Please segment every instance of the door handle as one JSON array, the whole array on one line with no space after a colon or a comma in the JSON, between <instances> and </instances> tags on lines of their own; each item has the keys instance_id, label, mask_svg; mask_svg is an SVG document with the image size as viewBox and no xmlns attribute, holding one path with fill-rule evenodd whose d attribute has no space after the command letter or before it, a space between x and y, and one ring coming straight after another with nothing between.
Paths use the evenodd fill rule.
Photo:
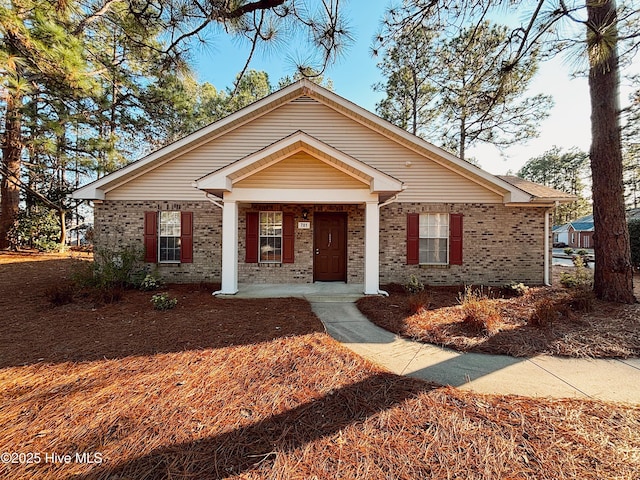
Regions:
<instances>
[{"instance_id":1,"label":"door handle","mask_svg":"<svg viewBox=\"0 0 640 480\"><path fill-rule=\"evenodd\" d=\"M317 248L315 252L316 255L319 255L320 252L318 248Z\"/></svg>"},{"instance_id":2,"label":"door handle","mask_svg":"<svg viewBox=\"0 0 640 480\"><path fill-rule=\"evenodd\" d=\"M332 235L333 234L329 233L328 238L328 247L330 247L332 242Z\"/></svg>"}]
</instances>

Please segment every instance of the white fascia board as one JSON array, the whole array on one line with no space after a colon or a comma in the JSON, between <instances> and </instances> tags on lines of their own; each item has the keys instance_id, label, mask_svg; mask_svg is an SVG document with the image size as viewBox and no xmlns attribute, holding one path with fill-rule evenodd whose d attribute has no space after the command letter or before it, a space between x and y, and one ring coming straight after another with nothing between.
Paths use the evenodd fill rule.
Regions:
<instances>
[{"instance_id":1,"label":"white fascia board","mask_svg":"<svg viewBox=\"0 0 640 480\"><path fill-rule=\"evenodd\" d=\"M92 183L73 191L68 197L74 199L89 200L105 200L105 192L102 190L95 187L94 182Z\"/></svg>"},{"instance_id":2,"label":"white fascia board","mask_svg":"<svg viewBox=\"0 0 640 480\"><path fill-rule=\"evenodd\" d=\"M378 194L373 194L367 189L347 189L343 190L327 189L272 189L250 188L236 188L231 192L224 192L224 201L232 201L244 203L307 203L312 204L316 203L337 204L359 204L369 202L378 202Z\"/></svg>"}]
</instances>

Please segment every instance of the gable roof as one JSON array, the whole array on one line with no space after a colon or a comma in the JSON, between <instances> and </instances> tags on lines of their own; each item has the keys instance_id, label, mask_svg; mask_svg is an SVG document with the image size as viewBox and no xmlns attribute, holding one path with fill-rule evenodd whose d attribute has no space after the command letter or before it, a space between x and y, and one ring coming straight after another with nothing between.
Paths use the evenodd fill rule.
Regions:
<instances>
[{"instance_id":1,"label":"gable roof","mask_svg":"<svg viewBox=\"0 0 640 480\"><path fill-rule=\"evenodd\" d=\"M569 222L572 227L577 231L594 231L594 224L593 215L588 215Z\"/></svg>"},{"instance_id":2,"label":"gable roof","mask_svg":"<svg viewBox=\"0 0 640 480\"><path fill-rule=\"evenodd\" d=\"M536 195L528 184L513 182L493 175L457 157L394 125L332 92L306 79L302 79L230 115L152 153L106 176L76 190L72 194L72 198L100 200L105 198L105 192L122 185L141 175L234 129L266 114L287 103L297 99L311 98L363 125L469 180L502 196L505 203L520 204L550 204L556 201L572 201L566 196Z\"/></svg>"},{"instance_id":3,"label":"gable roof","mask_svg":"<svg viewBox=\"0 0 640 480\"><path fill-rule=\"evenodd\" d=\"M349 176L369 185L371 193L377 193L387 197L402 191L404 187L402 182L370 166L299 130L288 136L264 148L200 178L192 183L194 187L211 193L222 198L222 192L232 190L232 185L300 151L304 151Z\"/></svg>"}]
</instances>

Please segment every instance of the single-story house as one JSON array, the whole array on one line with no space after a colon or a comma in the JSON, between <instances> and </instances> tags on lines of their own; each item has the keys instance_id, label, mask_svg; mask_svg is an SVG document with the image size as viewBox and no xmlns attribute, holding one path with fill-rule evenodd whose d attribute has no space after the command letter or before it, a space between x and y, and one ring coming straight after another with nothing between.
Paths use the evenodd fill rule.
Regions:
<instances>
[{"instance_id":1,"label":"single-story house","mask_svg":"<svg viewBox=\"0 0 640 480\"><path fill-rule=\"evenodd\" d=\"M341 282L361 284L365 294L380 294L380 283L406 282L412 273L428 284L474 284L497 285L512 281L534 284L549 283L551 247L549 214L557 203L574 200L570 195L511 176L495 176L399 128L334 93L307 80L301 80L72 193L74 198L94 201L95 244L112 247L141 241L145 248L145 261L154 265L165 280L181 282L220 281L222 294L235 294L242 283L286 283Z\"/></svg>"},{"instance_id":2,"label":"single-story house","mask_svg":"<svg viewBox=\"0 0 640 480\"><path fill-rule=\"evenodd\" d=\"M569 242L569 236L568 232L570 224L566 224L554 226L552 230L553 236L553 244L555 245L568 246Z\"/></svg>"},{"instance_id":3,"label":"single-story house","mask_svg":"<svg viewBox=\"0 0 640 480\"><path fill-rule=\"evenodd\" d=\"M594 235L594 224L593 215L588 215L567 223L562 226L554 227L553 231L554 237L553 243L563 243L572 248L594 248L593 233Z\"/></svg>"}]
</instances>

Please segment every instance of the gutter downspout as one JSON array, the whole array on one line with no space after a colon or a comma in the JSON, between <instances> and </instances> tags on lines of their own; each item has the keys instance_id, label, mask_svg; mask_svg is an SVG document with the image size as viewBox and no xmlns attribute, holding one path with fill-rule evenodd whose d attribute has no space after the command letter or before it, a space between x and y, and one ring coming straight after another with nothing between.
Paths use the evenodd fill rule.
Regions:
<instances>
[{"instance_id":1,"label":"gutter downspout","mask_svg":"<svg viewBox=\"0 0 640 480\"><path fill-rule=\"evenodd\" d=\"M380 214L380 210L381 208L397 201L398 196L400 192L399 192L384 202L380 204L378 204L379 216ZM378 294L387 297L389 296L389 292L379 289L378 290ZM401 192L405 190L406 187L403 184Z\"/></svg>"},{"instance_id":2,"label":"gutter downspout","mask_svg":"<svg viewBox=\"0 0 640 480\"><path fill-rule=\"evenodd\" d=\"M550 227L549 214L554 210L550 208L545 210L544 225L544 286L551 286L550 277L550 259L549 246ZM555 208L560 204L556 200L554 208Z\"/></svg>"}]
</instances>

